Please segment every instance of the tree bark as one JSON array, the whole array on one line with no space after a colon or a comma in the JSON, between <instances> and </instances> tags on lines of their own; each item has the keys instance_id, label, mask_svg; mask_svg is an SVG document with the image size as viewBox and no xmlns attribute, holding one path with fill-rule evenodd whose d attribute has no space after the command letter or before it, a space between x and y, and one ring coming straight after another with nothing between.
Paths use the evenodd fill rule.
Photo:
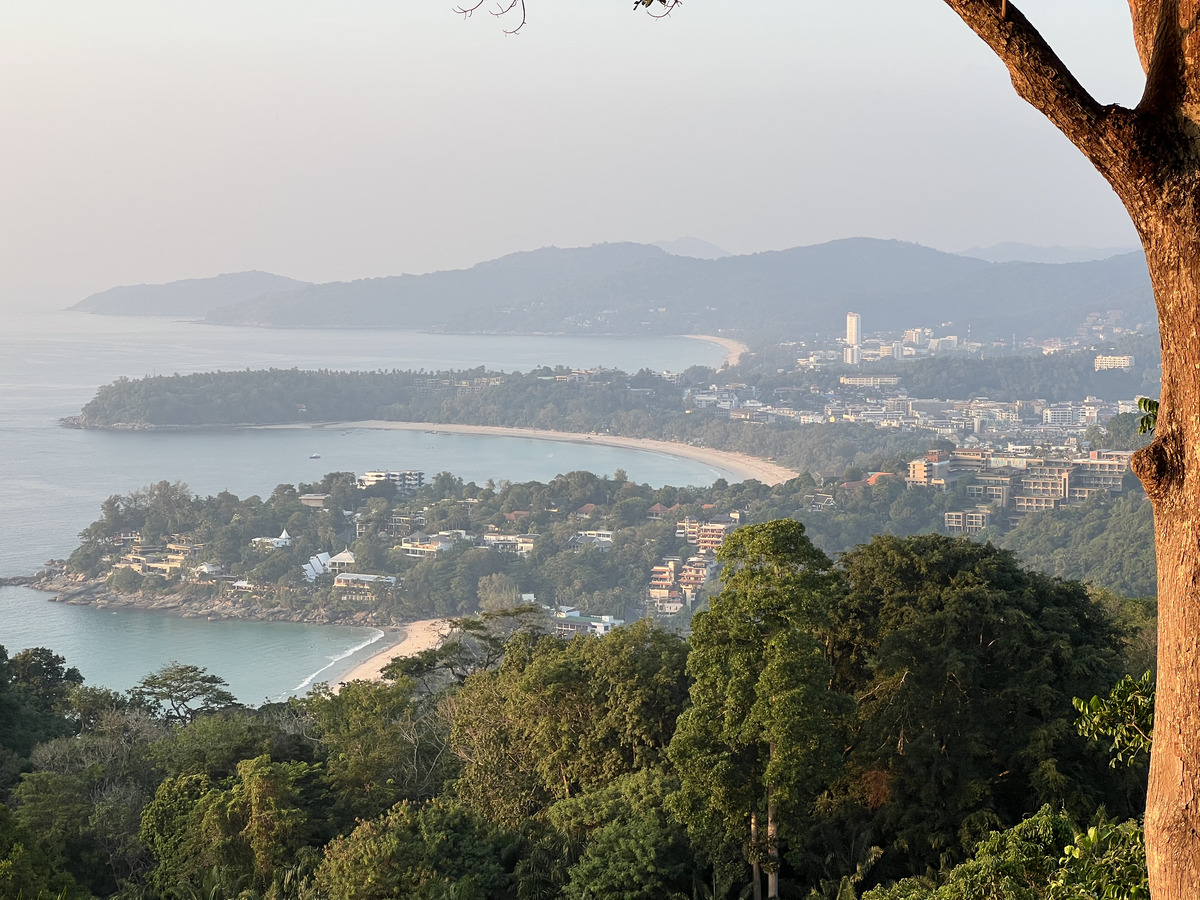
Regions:
<instances>
[{"instance_id":1,"label":"tree bark","mask_svg":"<svg viewBox=\"0 0 1200 900\"><path fill-rule=\"evenodd\" d=\"M762 900L761 867L758 849L758 817L756 812L752 812L750 816L750 842L752 857L752 870L753 900Z\"/></svg>"},{"instance_id":2,"label":"tree bark","mask_svg":"<svg viewBox=\"0 0 1200 900\"><path fill-rule=\"evenodd\" d=\"M1147 82L1136 109L1099 105L1080 85L1024 16L1006 0L943 0L1005 63L1017 93L1054 123L1096 167L1120 197L1141 236L1158 310L1163 366L1162 390L1154 441L1134 456L1133 467L1146 489L1154 510L1158 584L1158 668L1154 737L1145 823L1151 896L1156 900L1190 900L1200 894L1200 0L1128 0L1134 39Z\"/></svg>"},{"instance_id":3,"label":"tree bark","mask_svg":"<svg viewBox=\"0 0 1200 900\"><path fill-rule=\"evenodd\" d=\"M768 883L767 892L768 900L778 900L779 894L779 860L778 837L778 825L776 804L768 792L767 815L768 815L767 836L768 868L767 867Z\"/></svg>"},{"instance_id":4,"label":"tree bark","mask_svg":"<svg viewBox=\"0 0 1200 900\"><path fill-rule=\"evenodd\" d=\"M1153 746L1145 823L1151 892L1155 900L1178 900L1195 897L1200 889L1200 507L1200 228L1194 221L1188 229L1181 222L1145 230L1143 236L1159 311L1163 357L1163 387L1154 442L1135 455L1134 468L1153 502L1158 573L1158 668Z\"/></svg>"}]
</instances>

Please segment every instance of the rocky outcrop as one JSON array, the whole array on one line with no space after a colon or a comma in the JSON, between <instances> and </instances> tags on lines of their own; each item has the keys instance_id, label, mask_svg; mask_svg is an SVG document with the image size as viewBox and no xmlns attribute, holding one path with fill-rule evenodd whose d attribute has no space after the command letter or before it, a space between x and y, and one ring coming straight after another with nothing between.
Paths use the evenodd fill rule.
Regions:
<instances>
[{"instance_id":1,"label":"rocky outcrop","mask_svg":"<svg viewBox=\"0 0 1200 900\"><path fill-rule=\"evenodd\" d=\"M302 609L263 605L251 597L222 595L215 597L197 597L180 594L124 594L110 591L104 578L82 579L78 576L56 575L31 576L22 583L41 591L54 594L51 601L79 605L91 605L101 609L136 609L166 612L184 617L211 620L234 620L384 627L400 624L389 616L372 611L329 610L324 608Z\"/></svg>"}]
</instances>

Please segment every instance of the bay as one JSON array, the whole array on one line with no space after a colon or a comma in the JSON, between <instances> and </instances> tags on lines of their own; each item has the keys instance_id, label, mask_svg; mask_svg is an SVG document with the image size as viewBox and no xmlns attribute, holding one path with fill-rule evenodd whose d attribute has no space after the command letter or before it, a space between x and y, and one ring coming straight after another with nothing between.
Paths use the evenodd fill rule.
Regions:
<instances>
[{"instance_id":1,"label":"bay","mask_svg":"<svg viewBox=\"0 0 1200 900\"><path fill-rule=\"evenodd\" d=\"M50 602L45 594L23 587L0 587L0 642L11 654L26 647L47 646L81 671L86 683L125 691L144 676L174 661L201 666L225 679L241 702L253 705L277 701L305 692L317 682L335 680L371 654L385 633L375 628L186 619L164 612L140 610L112 611Z\"/></svg>"},{"instance_id":2,"label":"bay","mask_svg":"<svg viewBox=\"0 0 1200 900\"><path fill-rule=\"evenodd\" d=\"M607 475L622 467L639 484L706 484L729 473L697 461L639 450L508 437L362 429L215 430L177 433L76 431L59 427L58 419L77 413L101 385L120 377L253 368L410 369L486 368L522 372L541 365L678 371L693 365L719 366L724 352L717 344L681 337L492 336L370 331L302 331L220 327L148 317L110 317L60 311L8 313L0 342L0 575L28 574L48 558L65 556L75 547L77 533L97 517L102 500L160 480L183 481L196 493L268 494L277 484L315 481L328 471L361 471L378 468L450 471L466 480L548 480L565 471L588 470ZM364 643L380 636L376 630L254 623L211 623L140 612L107 613L46 602L45 596L23 588L0 588L0 642L10 653L28 646L49 646L81 669L90 682L123 689L164 661L196 662L227 678L247 703L307 689L306 678L328 665L320 678L335 679L371 651ZM255 650L268 637L296 648L296 655L270 661Z\"/></svg>"}]
</instances>

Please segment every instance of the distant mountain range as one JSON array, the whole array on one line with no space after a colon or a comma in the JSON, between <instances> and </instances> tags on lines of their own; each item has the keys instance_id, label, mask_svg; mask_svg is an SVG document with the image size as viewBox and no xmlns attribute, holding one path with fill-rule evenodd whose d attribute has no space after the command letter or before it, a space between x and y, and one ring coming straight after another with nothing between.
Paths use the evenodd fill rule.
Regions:
<instances>
[{"instance_id":1,"label":"distant mountain range","mask_svg":"<svg viewBox=\"0 0 1200 900\"><path fill-rule=\"evenodd\" d=\"M217 307L244 302L276 292L308 287L308 283L259 271L251 271L200 279L187 279L166 284L119 286L91 295L70 308L75 310L112 315L153 315L198 317Z\"/></svg>"},{"instance_id":2,"label":"distant mountain range","mask_svg":"<svg viewBox=\"0 0 1200 900\"><path fill-rule=\"evenodd\" d=\"M694 237L683 237L672 241L657 241L652 244L673 255L705 259L716 259L734 255L713 244Z\"/></svg>"},{"instance_id":3,"label":"distant mountain range","mask_svg":"<svg viewBox=\"0 0 1200 900\"><path fill-rule=\"evenodd\" d=\"M632 334L726 333L783 338L843 332L846 311L861 313L864 333L953 323L950 332L982 339L1053 336L1073 332L1089 312L1124 309L1126 326L1156 321L1145 261L1140 252L1074 263L992 262L897 241L856 238L781 251L707 259L672 254L656 245L618 243L571 249L550 248L513 254L466 269L323 284L308 284L257 272L157 285L117 288L91 296L72 308L100 313L189 316L215 323L274 327L412 329L465 332Z\"/></svg>"},{"instance_id":4,"label":"distant mountain range","mask_svg":"<svg viewBox=\"0 0 1200 900\"><path fill-rule=\"evenodd\" d=\"M1140 252L1137 247L1101 248L1082 246L1063 247L1058 245L1047 247L1017 242L1005 242L985 247L976 247L961 251L959 255L973 257L992 262L1036 262L1054 264L1095 261L1109 258L1114 256Z\"/></svg>"}]
</instances>

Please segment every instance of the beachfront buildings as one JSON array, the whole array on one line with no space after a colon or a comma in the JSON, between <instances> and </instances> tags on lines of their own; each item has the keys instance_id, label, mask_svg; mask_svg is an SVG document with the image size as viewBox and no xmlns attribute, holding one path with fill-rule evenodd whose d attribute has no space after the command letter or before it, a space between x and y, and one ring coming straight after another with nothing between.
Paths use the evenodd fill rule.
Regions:
<instances>
[{"instance_id":1,"label":"beachfront buildings","mask_svg":"<svg viewBox=\"0 0 1200 900\"><path fill-rule=\"evenodd\" d=\"M113 565L114 569L129 568L141 575L156 574L167 578L183 573L185 569L199 568L199 555L206 545L178 535L164 546L145 546L141 544L139 534L139 541L131 545L125 553L121 554Z\"/></svg>"},{"instance_id":2,"label":"beachfront buildings","mask_svg":"<svg viewBox=\"0 0 1200 900\"><path fill-rule=\"evenodd\" d=\"M384 470L372 470L364 473L355 480L358 488L364 490L382 483L392 483L398 492L413 494L421 488L425 482L424 472L413 470L398 471Z\"/></svg>"},{"instance_id":3,"label":"beachfront buildings","mask_svg":"<svg viewBox=\"0 0 1200 900\"><path fill-rule=\"evenodd\" d=\"M393 576L388 576L347 572L336 575L334 582L334 589L342 599L364 601L373 599L380 590L394 587L398 580Z\"/></svg>"}]
</instances>

